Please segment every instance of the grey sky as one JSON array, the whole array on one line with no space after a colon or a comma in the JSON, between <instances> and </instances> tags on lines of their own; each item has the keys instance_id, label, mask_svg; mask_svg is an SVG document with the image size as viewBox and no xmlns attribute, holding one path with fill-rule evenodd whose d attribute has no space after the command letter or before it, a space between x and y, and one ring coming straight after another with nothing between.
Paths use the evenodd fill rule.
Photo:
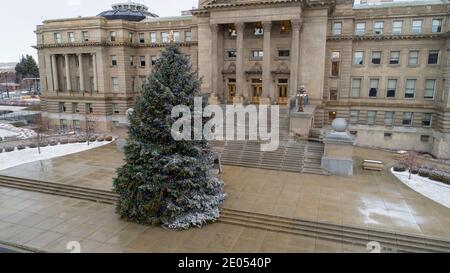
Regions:
<instances>
[{"instance_id":1,"label":"grey sky","mask_svg":"<svg viewBox=\"0 0 450 273\"><path fill-rule=\"evenodd\" d=\"M80 16L94 16L101 12L109 9L113 3L124 2L128 0L27 0L9 0L7 1L2 1L0 20L0 62L11 62L18 61L20 55L31 54L36 57L36 50L30 47L35 44L36 38L34 32L36 25L41 24L43 20L49 19L66 18L70 18ZM134 2L144 3L154 12L161 16L170 16L179 15L182 10L188 10L197 5L199 0L138 0Z\"/></svg>"}]
</instances>

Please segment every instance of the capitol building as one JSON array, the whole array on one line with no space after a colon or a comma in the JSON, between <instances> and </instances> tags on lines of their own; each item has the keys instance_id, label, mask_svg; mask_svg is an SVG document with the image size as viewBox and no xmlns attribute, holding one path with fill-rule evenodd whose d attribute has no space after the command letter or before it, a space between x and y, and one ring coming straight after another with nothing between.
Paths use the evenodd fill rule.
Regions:
<instances>
[{"instance_id":1,"label":"capitol building","mask_svg":"<svg viewBox=\"0 0 450 273\"><path fill-rule=\"evenodd\" d=\"M450 3L446 0L403 1L301 0L200 0L197 7L178 16L160 17L144 5L131 2L113 5L112 9L91 17L67 18L45 21L36 28L37 45L41 82L43 115L50 128L63 130L82 129L88 117L95 117L98 130L108 132L125 123L125 112L132 106L162 49L170 42L177 43L203 79L202 92L210 97L210 102L220 104L276 104L285 107L302 85L307 90L310 104L314 106L312 129L325 131L336 118L346 118L357 145L393 149L412 149L429 153L441 158L450 158L450 70L449 61L450 39Z\"/></svg>"}]
</instances>

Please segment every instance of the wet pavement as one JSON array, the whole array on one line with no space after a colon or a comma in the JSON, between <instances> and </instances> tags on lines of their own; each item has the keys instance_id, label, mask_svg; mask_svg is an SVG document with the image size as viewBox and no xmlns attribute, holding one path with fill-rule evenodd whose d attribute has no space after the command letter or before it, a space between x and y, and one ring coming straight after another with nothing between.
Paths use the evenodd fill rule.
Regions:
<instances>
[{"instance_id":1,"label":"wet pavement","mask_svg":"<svg viewBox=\"0 0 450 273\"><path fill-rule=\"evenodd\" d=\"M224 166L223 178L226 184L225 191L229 195L224 208L321 222L422 236L450 239L450 210L420 195L404 185L387 171L381 172L362 171L361 164L362 159L383 160L387 166L395 162L393 154L376 150L356 148L355 153L357 162L356 173L353 177L333 176L322 176ZM116 168L123 164L122 154L116 151L115 145L108 145L94 150L45 161L27 164L0 172L0 175L6 175L74 185L106 190L111 190Z\"/></svg>"}]
</instances>

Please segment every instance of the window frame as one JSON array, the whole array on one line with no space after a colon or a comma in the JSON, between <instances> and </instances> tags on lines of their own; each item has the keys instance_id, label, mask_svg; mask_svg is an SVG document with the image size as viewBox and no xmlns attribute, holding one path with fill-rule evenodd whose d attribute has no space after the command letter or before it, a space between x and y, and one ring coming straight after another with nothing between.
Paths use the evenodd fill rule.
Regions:
<instances>
[{"instance_id":1,"label":"window frame","mask_svg":"<svg viewBox=\"0 0 450 273\"><path fill-rule=\"evenodd\" d=\"M371 98L375 99L378 98L380 86L380 79L378 78L371 78L369 81L369 92L368 97ZM375 96L371 95L374 93L372 93L372 89L374 89L374 87L372 87L372 82L377 82L377 87L375 91L376 92Z\"/></svg>"},{"instance_id":2,"label":"window frame","mask_svg":"<svg viewBox=\"0 0 450 273\"><path fill-rule=\"evenodd\" d=\"M365 59L365 53L364 51L356 50L358 51L354 51L353 56L353 65L358 66L363 66L365 62L364 57ZM361 63L356 63L357 57L356 59L356 55L357 53L361 53L362 54L360 60L361 58Z\"/></svg>"},{"instance_id":3,"label":"window frame","mask_svg":"<svg viewBox=\"0 0 450 273\"><path fill-rule=\"evenodd\" d=\"M444 20L441 18L434 18L432 19L431 30L432 28L432 33L442 33L443 24ZM436 26L440 29L437 31L435 31L435 27L434 22L436 21L440 22L439 26Z\"/></svg>"},{"instance_id":4,"label":"window frame","mask_svg":"<svg viewBox=\"0 0 450 273\"><path fill-rule=\"evenodd\" d=\"M403 34L403 29L404 21L402 20L393 20L392 23L392 34L395 35L399 35ZM397 27L396 28L395 23L399 23L401 24L400 27ZM399 28L401 30L399 31L394 31Z\"/></svg>"},{"instance_id":5,"label":"window frame","mask_svg":"<svg viewBox=\"0 0 450 273\"><path fill-rule=\"evenodd\" d=\"M361 78L352 78L351 91L351 98L359 98L361 97L362 83L363 79ZM354 96L354 91L356 90L355 88L355 84L354 86L355 81L358 81L359 83L358 92L358 96Z\"/></svg>"},{"instance_id":6,"label":"window frame","mask_svg":"<svg viewBox=\"0 0 450 273\"><path fill-rule=\"evenodd\" d=\"M374 21L373 26L373 34L376 35L383 35L384 33L384 21ZM377 24L381 24L381 28L377 28L376 26ZM382 30L378 33L377 34L377 30Z\"/></svg>"},{"instance_id":7,"label":"window frame","mask_svg":"<svg viewBox=\"0 0 450 273\"><path fill-rule=\"evenodd\" d=\"M366 34L366 24L367 26L366 22L357 22L355 25L355 35L360 36L362 36ZM358 29L358 25L362 25L364 26L362 30L362 31L361 33L361 29Z\"/></svg>"},{"instance_id":8,"label":"window frame","mask_svg":"<svg viewBox=\"0 0 450 273\"><path fill-rule=\"evenodd\" d=\"M343 21L333 21L332 28L332 36L338 36L342 35L343 25ZM336 28L337 25L341 26L338 28Z\"/></svg>"},{"instance_id":9,"label":"window frame","mask_svg":"<svg viewBox=\"0 0 450 273\"><path fill-rule=\"evenodd\" d=\"M387 81L387 87L386 94L386 98L396 98L398 86L398 79L389 78ZM390 83L392 82L395 81L395 85L394 90L391 86L390 88ZM391 94L390 96L390 91L393 91L393 97Z\"/></svg>"},{"instance_id":10,"label":"window frame","mask_svg":"<svg viewBox=\"0 0 450 273\"><path fill-rule=\"evenodd\" d=\"M414 34L422 34L423 26L423 21L425 20L421 19L413 19L411 22L411 33ZM415 26L414 25L415 22L420 22L420 29L417 31L414 30Z\"/></svg>"},{"instance_id":11,"label":"window frame","mask_svg":"<svg viewBox=\"0 0 450 273\"><path fill-rule=\"evenodd\" d=\"M437 80L435 79L426 79L425 82L424 95L424 99L427 100L434 100L436 95L436 86ZM428 83L432 81L433 83L433 88L432 90L430 89L428 87ZM427 96L427 91L429 91L431 90L433 95L432 97Z\"/></svg>"},{"instance_id":12,"label":"window frame","mask_svg":"<svg viewBox=\"0 0 450 273\"><path fill-rule=\"evenodd\" d=\"M396 65L400 65L401 53L401 51L397 50L392 50L391 52L390 50L389 59L389 65L395 66ZM393 57L392 59L393 53L398 53L397 63L392 63Z\"/></svg>"}]
</instances>

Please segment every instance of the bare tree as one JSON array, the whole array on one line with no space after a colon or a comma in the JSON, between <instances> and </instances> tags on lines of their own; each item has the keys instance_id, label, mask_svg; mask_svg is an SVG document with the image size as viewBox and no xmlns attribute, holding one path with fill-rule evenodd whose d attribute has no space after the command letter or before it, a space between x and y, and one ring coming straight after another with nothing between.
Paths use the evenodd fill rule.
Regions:
<instances>
[{"instance_id":1,"label":"bare tree","mask_svg":"<svg viewBox=\"0 0 450 273\"><path fill-rule=\"evenodd\" d=\"M38 153L41 154L41 142L43 137L43 133L46 132L46 128L47 129L42 119L42 115L39 113L33 118L32 123L32 129L35 131L36 135L36 144L38 149Z\"/></svg>"},{"instance_id":2,"label":"bare tree","mask_svg":"<svg viewBox=\"0 0 450 273\"><path fill-rule=\"evenodd\" d=\"M95 117L91 114L86 114L85 117L85 135L88 146L90 145L90 140L93 135L95 131L96 121Z\"/></svg>"},{"instance_id":3,"label":"bare tree","mask_svg":"<svg viewBox=\"0 0 450 273\"><path fill-rule=\"evenodd\" d=\"M409 179L413 178L412 177L412 170L418 166L418 156L417 152L413 151L409 151L401 160L401 163L407 167L409 171Z\"/></svg>"}]
</instances>

